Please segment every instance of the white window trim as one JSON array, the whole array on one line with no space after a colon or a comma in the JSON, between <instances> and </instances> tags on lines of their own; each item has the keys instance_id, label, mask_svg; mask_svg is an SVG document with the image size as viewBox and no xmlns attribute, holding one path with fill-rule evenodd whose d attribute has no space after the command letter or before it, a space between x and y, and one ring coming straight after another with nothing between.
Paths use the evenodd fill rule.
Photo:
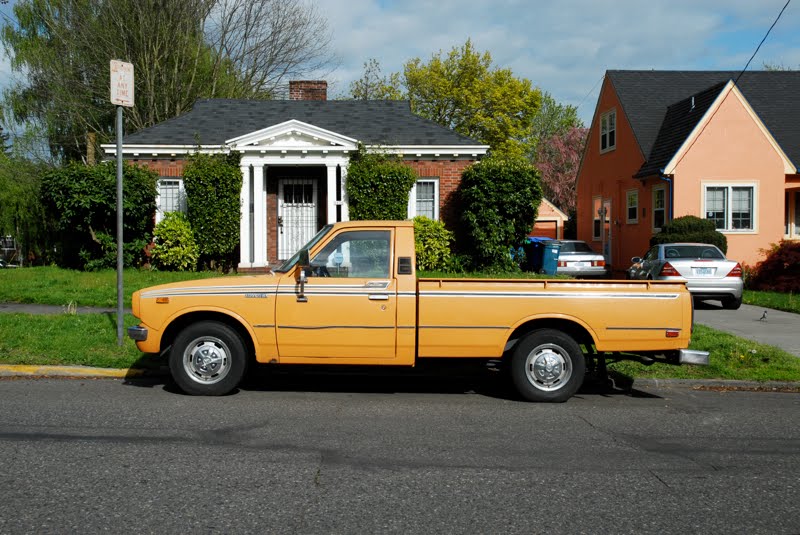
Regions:
<instances>
[{"instance_id":1,"label":"white window trim","mask_svg":"<svg viewBox=\"0 0 800 535\"><path fill-rule=\"evenodd\" d=\"M596 208L599 204L600 209L603 207L602 196L593 196L592 199L591 209L592 211L592 241L601 241L602 237L602 228L603 222ZM599 222L600 224L596 226L601 230L598 234L595 234L595 229L596 227L595 222Z\"/></svg>"},{"instance_id":2,"label":"white window trim","mask_svg":"<svg viewBox=\"0 0 800 535\"><path fill-rule=\"evenodd\" d=\"M800 225L794 224L797 220L800 207L798 201L800 198L800 191L788 190L785 195L787 199L787 205L785 208L785 219L788 218L788 221L784 221L784 229L789 231L784 233L784 239L789 240L796 240L800 239Z\"/></svg>"},{"instance_id":3,"label":"white window trim","mask_svg":"<svg viewBox=\"0 0 800 535\"><path fill-rule=\"evenodd\" d=\"M163 176L158 178L155 203L156 201L155 225L161 222L164 218L165 213L162 211L160 203L161 191L161 181L163 180L178 181L178 192L180 197L185 200L185 195L184 181L182 177L173 177Z\"/></svg>"},{"instance_id":4,"label":"white window trim","mask_svg":"<svg viewBox=\"0 0 800 535\"><path fill-rule=\"evenodd\" d=\"M626 190L626 222L629 224L638 223L639 203L639 191L636 189ZM636 205L632 206L628 204L630 192L636 194ZM635 208L636 212L636 216L632 219L628 217L629 212L630 208Z\"/></svg>"},{"instance_id":5,"label":"white window trim","mask_svg":"<svg viewBox=\"0 0 800 535\"><path fill-rule=\"evenodd\" d=\"M409 219L412 219L417 216L416 211L416 197L417 183L422 182L432 182L434 185L434 217L433 219L438 221L440 216L439 209L440 200L439 177L420 177L414 184L409 195L408 209L407 210Z\"/></svg>"},{"instance_id":6,"label":"white window trim","mask_svg":"<svg viewBox=\"0 0 800 535\"><path fill-rule=\"evenodd\" d=\"M602 154L616 150L617 136L616 132L617 130L617 116L616 109L614 108L600 115L599 130L599 145L600 153ZM614 118L614 145L610 144L605 148L603 148L603 122L608 120L613 114ZM609 128L606 135L611 131Z\"/></svg>"},{"instance_id":7,"label":"white window trim","mask_svg":"<svg viewBox=\"0 0 800 535\"><path fill-rule=\"evenodd\" d=\"M655 216L657 210L663 210L664 214L664 224L668 224L667 216L668 212L667 209L667 205L669 201L666 194L666 187L662 186L652 188L651 205L651 217L652 221L651 225L653 233L659 233L662 229L662 227L655 227L655 221L656 217ZM664 196L664 208L658 209L656 207L656 194L657 190L663 192Z\"/></svg>"},{"instance_id":8,"label":"white window trim","mask_svg":"<svg viewBox=\"0 0 800 535\"><path fill-rule=\"evenodd\" d=\"M702 189L700 213L702 218L706 220L706 197L707 189L711 187L724 187L728 188L741 187L750 187L753 191L753 196L752 203L753 207L752 220L752 229L717 229L720 233L735 235L753 235L758 234L759 222L758 202L759 196L758 187L759 183L757 181L747 182L729 182L703 181L701 184ZM729 206L726 207L726 227L730 225L732 214L732 210L730 210L730 203L732 203L732 195L728 195L728 200Z\"/></svg>"}]
</instances>

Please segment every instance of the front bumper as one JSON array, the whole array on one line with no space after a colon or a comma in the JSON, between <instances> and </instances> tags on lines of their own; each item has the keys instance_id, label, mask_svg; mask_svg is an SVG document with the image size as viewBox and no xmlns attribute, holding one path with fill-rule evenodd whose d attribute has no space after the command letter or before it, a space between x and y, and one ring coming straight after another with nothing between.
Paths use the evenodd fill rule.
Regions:
<instances>
[{"instance_id":1,"label":"front bumper","mask_svg":"<svg viewBox=\"0 0 800 535\"><path fill-rule=\"evenodd\" d=\"M679 364L709 365L709 352L696 350L682 349L679 352L678 358Z\"/></svg>"},{"instance_id":2,"label":"front bumper","mask_svg":"<svg viewBox=\"0 0 800 535\"><path fill-rule=\"evenodd\" d=\"M148 337L148 329L144 327L140 326L132 326L127 329L128 336L132 339L136 341L146 341Z\"/></svg>"}]
</instances>

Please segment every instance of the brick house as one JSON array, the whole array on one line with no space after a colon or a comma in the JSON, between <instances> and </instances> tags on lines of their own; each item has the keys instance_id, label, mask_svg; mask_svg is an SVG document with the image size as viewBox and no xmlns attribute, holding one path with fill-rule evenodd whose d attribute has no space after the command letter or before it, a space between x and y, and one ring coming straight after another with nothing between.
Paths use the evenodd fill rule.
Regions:
<instances>
[{"instance_id":1,"label":"brick house","mask_svg":"<svg viewBox=\"0 0 800 535\"><path fill-rule=\"evenodd\" d=\"M603 253L616 272L627 268L632 256L640 256L647 250L650 238L675 216L692 215L712 220L728 240L728 257L752 265L763 258L762 250L779 241L800 239L800 176L797 168L800 158L800 71L773 72L759 71L740 73L727 71L612 71L607 71L595 111L577 182L577 235Z\"/></svg>"},{"instance_id":2,"label":"brick house","mask_svg":"<svg viewBox=\"0 0 800 535\"><path fill-rule=\"evenodd\" d=\"M443 221L452 228L458 217L453 202L453 194L460 183L462 171L485 155L489 147L413 114L407 101L327 100L327 83L323 81L290 82L290 99L265 101L212 99L198 101L190 112L123 138L123 159L151 168L160 174L156 221L160 220L165 212L185 209L182 178L187 155L197 150L210 153L237 151L241 153L241 168L243 179L240 235L241 241L239 268L243 270L263 270L289 257L325 224L348 220L348 206L345 187L349 157L360 142L368 149L397 152L420 176L410 195L408 216L424 215ZM104 145L106 157L116 156L115 145Z\"/></svg>"}]
</instances>

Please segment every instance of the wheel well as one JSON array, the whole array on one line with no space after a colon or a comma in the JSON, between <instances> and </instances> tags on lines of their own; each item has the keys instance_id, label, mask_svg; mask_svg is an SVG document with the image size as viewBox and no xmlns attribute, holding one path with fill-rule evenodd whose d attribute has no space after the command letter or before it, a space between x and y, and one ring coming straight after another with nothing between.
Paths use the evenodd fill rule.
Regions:
<instances>
[{"instance_id":1,"label":"wheel well","mask_svg":"<svg viewBox=\"0 0 800 535\"><path fill-rule=\"evenodd\" d=\"M557 330L569 335L580 345L593 345L594 341L590 333L580 324L570 320L555 318L545 318L541 319L532 320L517 327L510 337L506 346L507 352L513 348L519 340L532 331L542 329L552 329Z\"/></svg>"},{"instance_id":2,"label":"wheel well","mask_svg":"<svg viewBox=\"0 0 800 535\"><path fill-rule=\"evenodd\" d=\"M243 324L234 318L228 315L217 312L191 312L177 318L170 323L161 339L160 349L162 353L171 346L178 335L184 328L191 324L203 321L215 321L226 325L234 329L241 337L250 358L254 358L255 354L255 347L251 336Z\"/></svg>"}]
</instances>

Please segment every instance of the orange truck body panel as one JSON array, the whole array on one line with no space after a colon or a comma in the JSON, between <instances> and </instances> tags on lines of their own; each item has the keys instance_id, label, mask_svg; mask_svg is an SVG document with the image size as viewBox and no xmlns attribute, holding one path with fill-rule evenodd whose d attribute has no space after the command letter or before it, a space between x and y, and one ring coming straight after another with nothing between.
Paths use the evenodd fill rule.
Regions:
<instances>
[{"instance_id":1,"label":"orange truck body panel","mask_svg":"<svg viewBox=\"0 0 800 535\"><path fill-rule=\"evenodd\" d=\"M201 280L163 285L141 290L133 295L133 311L149 334L146 340L136 342L142 352L158 353L172 342L164 337L170 325L189 314L220 315L238 323L249 334L258 362L292 364L329 364L414 365L417 358L501 358L518 329L526 329L534 322L567 322L587 332L598 352L665 352L689 347L692 321L692 299L682 283L638 281L594 281L560 280L420 279L416 278L413 227L411 222L360 222L336 223L310 251L311 259L341 234L353 231L383 231L391 236L391 266L387 276L360 277L308 276L302 297L298 280L300 266L293 266L287 273ZM411 264L410 273L398 274L401 257Z\"/></svg>"}]
</instances>

